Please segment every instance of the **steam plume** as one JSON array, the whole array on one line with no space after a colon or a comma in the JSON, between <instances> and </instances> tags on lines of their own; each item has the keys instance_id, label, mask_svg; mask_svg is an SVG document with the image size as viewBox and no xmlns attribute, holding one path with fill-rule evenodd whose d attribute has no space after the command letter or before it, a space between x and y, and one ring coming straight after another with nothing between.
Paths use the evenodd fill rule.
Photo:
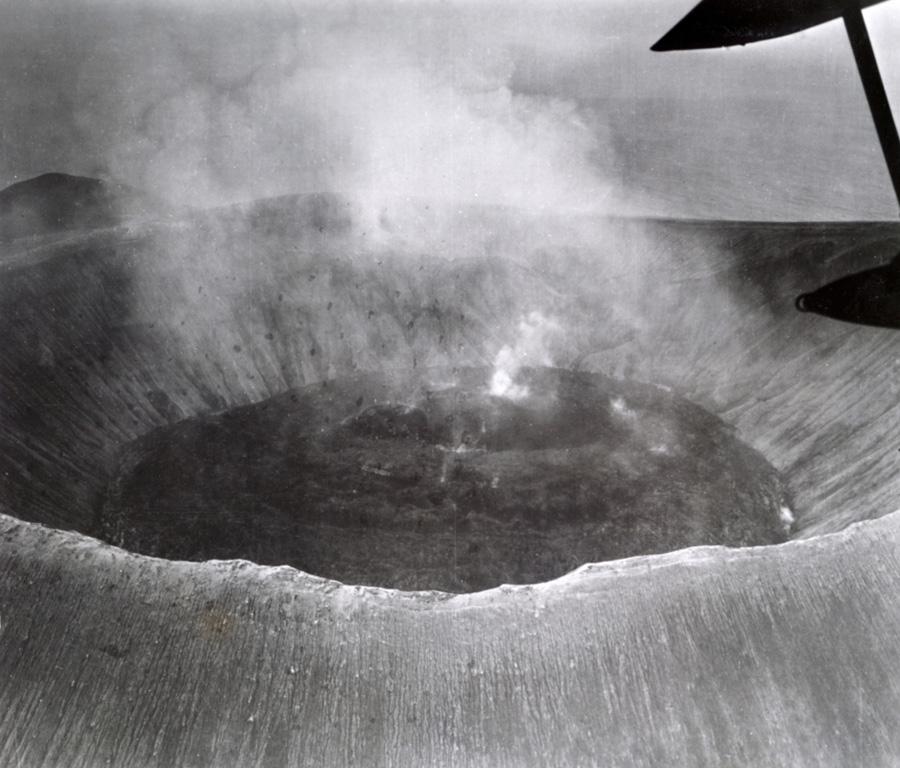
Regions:
<instances>
[{"instance_id":1,"label":"steam plume","mask_svg":"<svg viewBox=\"0 0 900 768\"><path fill-rule=\"evenodd\" d=\"M533 311L527 317L522 319L518 326L518 337L512 346L504 345L498 352L494 361L494 371L489 389L492 395L517 400L525 399L530 393L528 386L515 381L522 367L553 365L551 346L554 338L561 334L562 329L555 321L546 317L539 312Z\"/></svg>"},{"instance_id":2,"label":"steam plume","mask_svg":"<svg viewBox=\"0 0 900 768\"><path fill-rule=\"evenodd\" d=\"M42 73L43 103L65 103L63 114L30 123L53 124L55 133L40 144L58 148L78 165L48 169L109 176L174 202L204 207L299 192L336 192L363 204L370 230L379 229L395 203L421 199L556 210L596 210L612 204L613 185L598 170L612 156L603 121L587 106L564 96L522 92L512 86L520 59L530 57L513 14L467 8L463 5L425 8L403 3L268 4L183 2L175 24L165 5L147 0L108 7L100 1L79 13L46 8L33 12L43 33L19 29L19 36L34 36L36 50L48 28L67 28L71 49L64 52L65 71ZM18 153L34 143L13 126L9 131ZM12 111L35 112L33 103L14 104ZM48 84L57 82L58 94L47 93ZM14 174L0 162L0 176ZM33 102L32 88L20 89Z\"/></svg>"}]
</instances>

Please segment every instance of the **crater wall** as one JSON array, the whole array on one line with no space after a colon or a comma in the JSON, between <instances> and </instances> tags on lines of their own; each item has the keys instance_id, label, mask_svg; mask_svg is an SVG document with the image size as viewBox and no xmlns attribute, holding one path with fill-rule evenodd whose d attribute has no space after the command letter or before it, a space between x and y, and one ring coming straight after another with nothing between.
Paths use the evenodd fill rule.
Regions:
<instances>
[{"instance_id":1,"label":"crater wall","mask_svg":"<svg viewBox=\"0 0 900 768\"><path fill-rule=\"evenodd\" d=\"M74 234L61 242L30 248L10 247L3 256L0 315L6 341L0 350L0 404L3 499L24 519L86 531L116 448L158 426L192 416L265 399L298 386L365 370L403 378L421 367L491 364L504 345L514 344L524 319L537 313L560 329L549 343L551 362L670 386L721 416L789 478L801 535L838 530L850 522L884 514L900 506L896 447L891 443L900 421L896 398L900 341L894 331L851 326L793 310L794 296L839 275L890 259L900 243L900 228L887 224L785 225L621 220L594 222L573 246L517 235L516 249L470 245L434 254L366 242L340 201L304 196L151 224Z\"/></svg>"}]
</instances>

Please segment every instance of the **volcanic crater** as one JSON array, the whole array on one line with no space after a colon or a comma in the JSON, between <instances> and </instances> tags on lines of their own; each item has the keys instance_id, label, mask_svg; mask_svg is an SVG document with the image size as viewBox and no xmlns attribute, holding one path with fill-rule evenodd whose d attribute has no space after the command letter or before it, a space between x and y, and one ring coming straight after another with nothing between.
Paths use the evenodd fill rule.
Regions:
<instances>
[{"instance_id":1,"label":"volcanic crater","mask_svg":"<svg viewBox=\"0 0 900 768\"><path fill-rule=\"evenodd\" d=\"M715 765L727 754L747 765L896 765L900 684L884 671L900 668L898 488L897 334L794 312L794 298L830 279L884 263L897 252L897 224L833 224L525 219L508 210L460 211L446 245L435 235L425 248L366 240L346 203L334 197L296 196L230 208L17 236L2 247L0 293L0 558L2 765L275 765L442 764ZM534 330L535 311L564 331L547 346L556 368L521 369L508 399L491 395L497 353ZM539 586L453 595L360 588L361 583L464 592L507 582L542 582L588 561L703 543L748 544L783 540L790 515L781 505L796 509L797 523L784 547L706 548L593 565ZM137 551L183 559L237 557L304 570L257 567L242 561L178 562L137 556L96 540L98 536ZM15 190L16 199L42 198L53 178Z\"/></svg>"},{"instance_id":2,"label":"volcanic crater","mask_svg":"<svg viewBox=\"0 0 900 768\"><path fill-rule=\"evenodd\" d=\"M663 388L553 367L519 370L515 398L492 394L489 367L423 371L412 384L381 374L359 375L295 389L252 405L201 415L153 430L122 448L97 519L97 537L141 554L190 560L242 558L269 565L290 565L307 572L348 583L412 590L478 591L507 583L533 583L554 579L583 564L706 544L737 546L779 543L790 533L783 517L789 494L779 473L758 453L741 442L723 420Z\"/></svg>"}]
</instances>

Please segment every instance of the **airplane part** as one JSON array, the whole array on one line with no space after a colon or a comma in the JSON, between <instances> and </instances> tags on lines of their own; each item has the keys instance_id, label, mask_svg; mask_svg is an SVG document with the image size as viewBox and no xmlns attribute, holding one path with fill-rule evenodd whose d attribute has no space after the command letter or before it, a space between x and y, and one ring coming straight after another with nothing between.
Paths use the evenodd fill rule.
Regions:
<instances>
[{"instance_id":1,"label":"airplane part","mask_svg":"<svg viewBox=\"0 0 900 768\"><path fill-rule=\"evenodd\" d=\"M900 202L900 140L868 33L860 6L846 8L843 14L844 22L873 119L898 202Z\"/></svg>"},{"instance_id":2,"label":"airplane part","mask_svg":"<svg viewBox=\"0 0 900 768\"><path fill-rule=\"evenodd\" d=\"M815 313L834 319L857 324L900 329L900 255L887 265L866 270L838 279L812 292L800 295L794 304L799 311Z\"/></svg>"},{"instance_id":3,"label":"airplane part","mask_svg":"<svg viewBox=\"0 0 900 768\"><path fill-rule=\"evenodd\" d=\"M706 49L749 44L792 34L841 17L849 8L847 0L759 0L743 3L736 0L703 0L650 49L659 52L679 50ZM854 4L857 9L869 7L885 0L864 0Z\"/></svg>"},{"instance_id":4,"label":"airplane part","mask_svg":"<svg viewBox=\"0 0 900 768\"><path fill-rule=\"evenodd\" d=\"M828 0L791 2L787 0L761 0L752 3L740 4L731 0L703 0L650 49L656 51L700 49L742 45L791 34L840 17L845 26L897 200L900 205L900 139L861 10L884 0ZM810 311L850 322L896 328L900 328L900 291L896 290L898 268L893 261L889 266L862 272L840 279L814 292L797 297L796 305L799 311Z\"/></svg>"}]
</instances>

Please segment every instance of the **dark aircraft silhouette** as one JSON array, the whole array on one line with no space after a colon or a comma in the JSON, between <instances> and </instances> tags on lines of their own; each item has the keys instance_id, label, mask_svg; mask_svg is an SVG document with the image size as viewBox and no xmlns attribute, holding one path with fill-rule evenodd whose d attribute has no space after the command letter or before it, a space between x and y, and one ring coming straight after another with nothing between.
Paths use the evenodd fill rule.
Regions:
<instances>
[{"instance_id":1,"label":"dark aircraft silhouette","mask_svg":"<svg viewBox=\"0 0 900 768\"><path fill-rule=\"evenodd\" d=\"M713 48L747 44L792 34L843 16L848 9L869 7L886 0L783 0L703 0L652 47L652 51L666 51Z\"/></svg>"},{"instance_id":2,"label":"dark aircraft silhouette","mask_svg":"<svg viewBox=\"0 0 900 768\"><path fill-rule=\"evenodd\" d=\"M889 264L843 277L812 292L800 295L794 303L800 312L812 312L845 322L891 328L900 328L900 253Z\"/></svg>"},{"instance_id":3,"label":"dark aircraft silhouette","mask_svg":"<svg viewBox=\"0 0 900 768\"><path fill-rule=\"evenodd\" d=\"M650 49L656 51L685 50L743 45L790 34L840 17L844 22L897 199L900 204L900 141L861 10L884 0L703 0ZM890 264L844 277L795 300L797 309L849 322L883 327L900 328L900 266L897 256Z\"/></svg>"}]
</instances>

